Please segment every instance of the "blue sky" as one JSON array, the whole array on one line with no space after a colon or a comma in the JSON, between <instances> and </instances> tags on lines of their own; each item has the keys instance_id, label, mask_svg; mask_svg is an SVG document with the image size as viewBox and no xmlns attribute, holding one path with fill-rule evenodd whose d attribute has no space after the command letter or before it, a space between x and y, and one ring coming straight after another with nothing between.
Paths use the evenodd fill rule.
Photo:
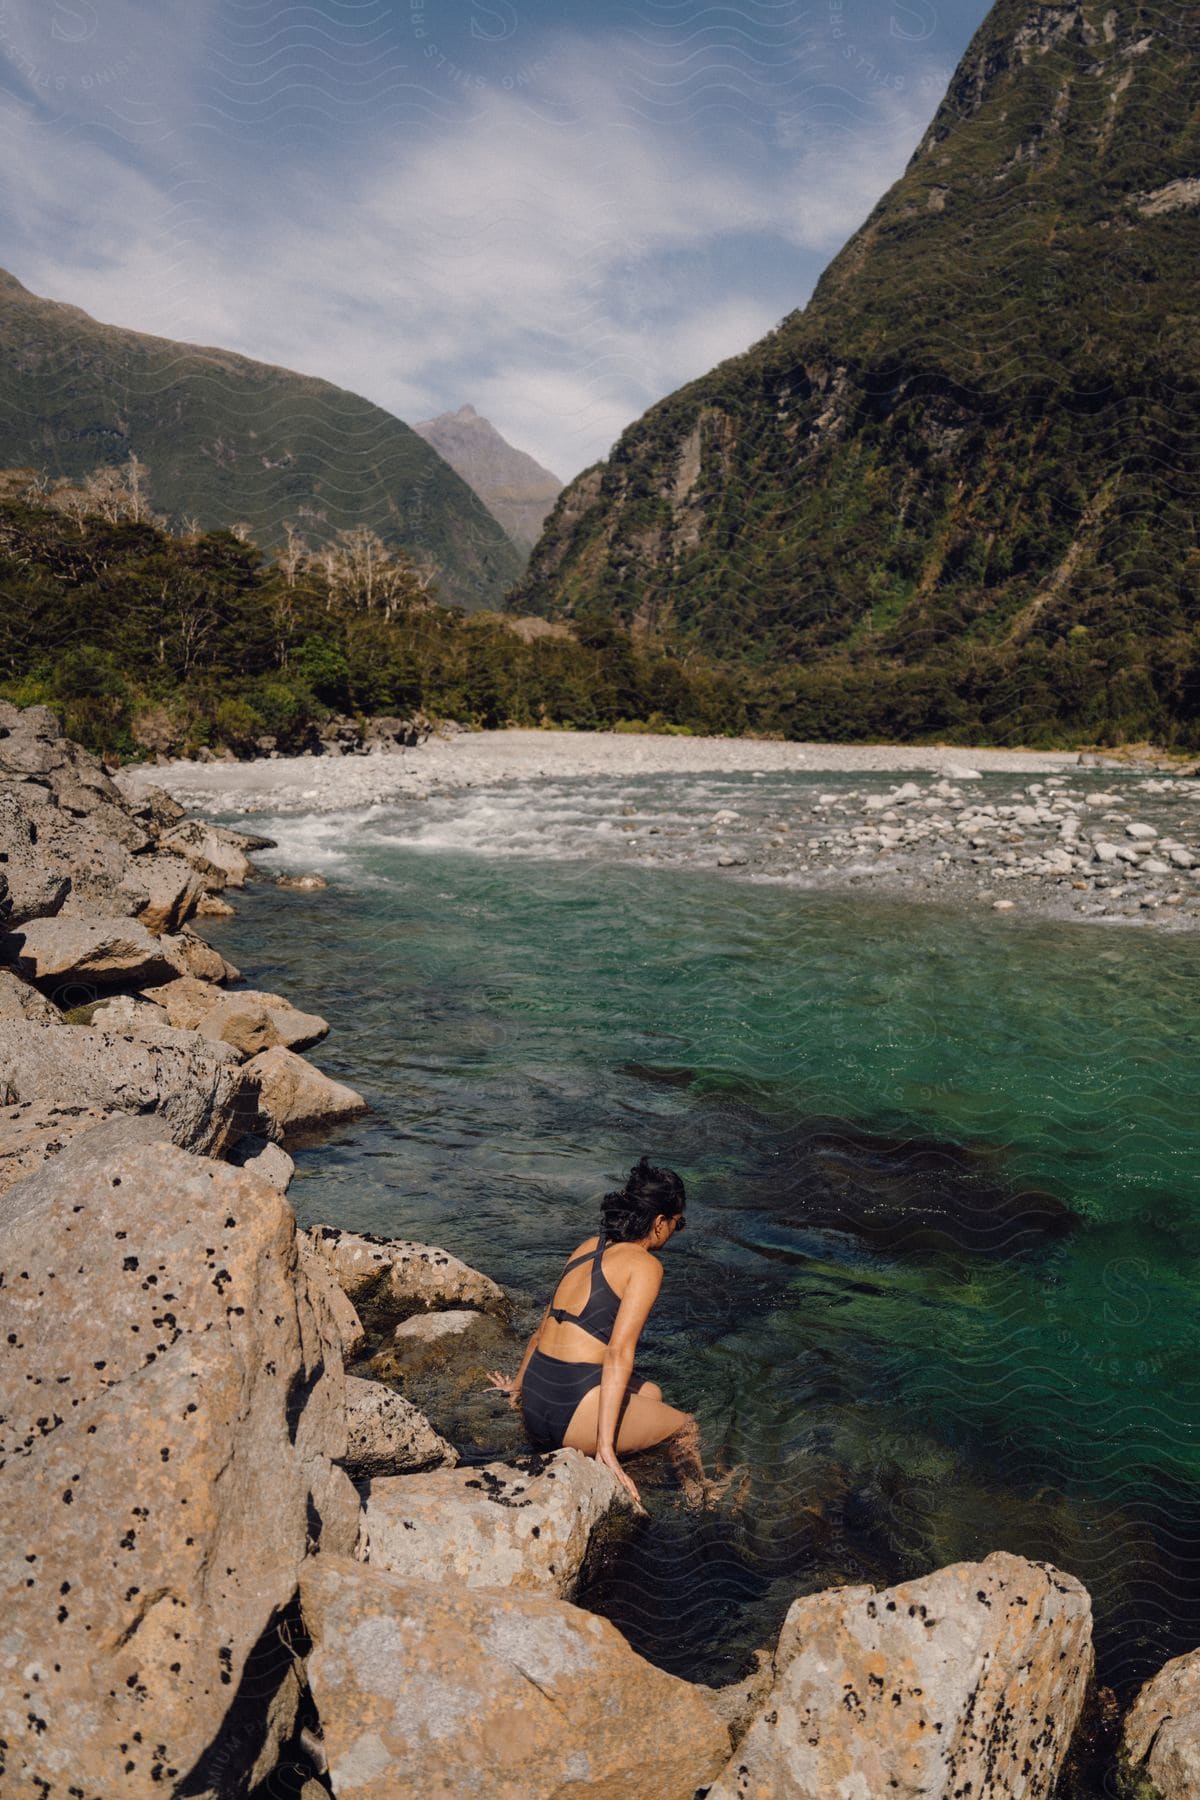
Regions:
<instances>
[{"instance_id":1,"label":"blue sky","mask_svg":"<svg viewBox=\"0 0 1200 1800\"><path fill-rule=\"evenodd\" d=\"M1 263L34 291L77 304L100 319L196 343L216 344L335 380L414 422L471 400L504 434L566 479L604 454L619 431L658 397L753 342L808 297L820 272L904 168L987 6L986 0L593 0L0 0L0 140L4 161Z\"/></svg>"}]
</instances>

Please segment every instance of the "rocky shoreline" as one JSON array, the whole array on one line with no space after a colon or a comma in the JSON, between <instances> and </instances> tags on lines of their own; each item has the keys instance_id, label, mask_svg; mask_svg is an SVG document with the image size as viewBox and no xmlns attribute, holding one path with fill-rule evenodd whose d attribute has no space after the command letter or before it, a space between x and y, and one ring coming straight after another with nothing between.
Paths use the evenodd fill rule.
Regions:
<instances>
[{"instance_id":1,"label":"rocky shoreline","mask_svg":"<svg viewBox=\"0 0 1200 1800\"><path fill-rule=\"evenodd\" d=\"M619 1793L634 1800L903 1793L1033 1796L1051 1793L1093 1692L1090 1599L1079 1581L1047 1564L998 1553L883 1590L851 1586L798 1597L746 1680L717 1690L666 1674L638 1657L612 1625L572 1601L590 1557L640 1523L608 1472L572 1450L467 1467L447 1434L404 1396L409 1378L435 1363L469 1373L515 1354L511 1296L442 1247L299 1226L286 1197L295 1137L363 1113L367 1102L304 1057L328 1028L280 996L250 989L192 927L250 878L263 840L186 818L177 802L139 778L124 794L97 760L65 741L51 713L0 706L0 1462L5 1524L3 1623L0 1632L0 1790L18 1800L97 1800L166 1793L208 1799L485 1793L512 1800ZM1198 1794L1200 1651L1175 1661L1143 1689L1128 1717L1119 1774L1129 1793ZM1046 830L1060 830L1071 809L1046 801Z\"/></svg>"},{"instance_id":2,"label":"rocky shoreline","mask_svg":"<svg viewBox=\"0 0 1200 1800\"><path fill-rule=\"evenodd\" d=\"M1180 931L1200 925L1200 781L1188 774L1150 773L1117 760L1060 752L961 750L916 746L838 746L626 734L506 731L435 738L403 751L335 760L295 758L245 764L186 764L121 773L123 789L135 798L151 775L185 803L228 816L352 813L389 805L440 813L442 838L456 835L447 801L508 797L517 783L568 784L588 780L593 800L602 792L595 776L610 782L611 807L565 847L568 854L594 855L643 867L688 867L819 892L861 894L1013 914ZM761 776L761 798L718 805L687 819L639 787L637 777ZM534 853L555 849L543 836Z\"/></svg>"}]
</instances>

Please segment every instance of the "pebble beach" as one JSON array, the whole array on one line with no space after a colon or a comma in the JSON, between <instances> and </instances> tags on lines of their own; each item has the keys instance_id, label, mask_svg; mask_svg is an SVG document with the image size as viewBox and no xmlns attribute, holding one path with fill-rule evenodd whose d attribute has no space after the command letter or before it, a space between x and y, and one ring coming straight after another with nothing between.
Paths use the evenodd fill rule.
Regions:
<instances>
[{"instance_id":1,"label":"pebble beach","mask_svg":"<svg viewBox=\"0 0 1200 1800\"><path fill-rule=\"evenodd\" d=\"M637 734L510 731L435 736L418 747L356 755L174 764L122 775L127 792L154 780L187 805L225 818L311 816L311 831L286 834L291 869L307 858L319 873L335 871L342 831L385 832L390 843L508 855L591 857L640 865L720 870L726 877L1047 917L1193 931L1200 917L1200 780L1079 753L932 746L836 745Z\"/></svg>"}]
</instances>

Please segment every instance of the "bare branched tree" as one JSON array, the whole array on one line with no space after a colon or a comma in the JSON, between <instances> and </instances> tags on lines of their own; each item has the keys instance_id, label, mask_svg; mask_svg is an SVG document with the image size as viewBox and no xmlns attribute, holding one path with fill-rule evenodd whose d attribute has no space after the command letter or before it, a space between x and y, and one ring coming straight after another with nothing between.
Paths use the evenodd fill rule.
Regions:
<instances>
[{"instance_id":1,"label":"bare branched tree","mask_svg":"<svg viewBox=\"0 0 1200 1800\"><path fill-rule=\"evenodd\" d=\"M386 620L422 602L435 577L432 568L416 567L403 552L390 549L374 531L364 525L340 530L334 542L320 551L314 559L329 585L329 607L380 614Z\"/></svg>"},{"instance_id":2,"label":"bare branched tree","mask_svg":"<svg viewBox=\"0 0 1200 1800\"><path fill-rule=\"evenodd\" d=\"M42 496L40 502L62 512L76 524L82 536L87 517L99 517L110 523L150 523L164 530L168 522L165 516L154 512L149 503L148 488L149 470L132 451L126 464L121 467L109 464L101 465L75 483L66 477L59 478Z\"/></svg>"}]
</instances>

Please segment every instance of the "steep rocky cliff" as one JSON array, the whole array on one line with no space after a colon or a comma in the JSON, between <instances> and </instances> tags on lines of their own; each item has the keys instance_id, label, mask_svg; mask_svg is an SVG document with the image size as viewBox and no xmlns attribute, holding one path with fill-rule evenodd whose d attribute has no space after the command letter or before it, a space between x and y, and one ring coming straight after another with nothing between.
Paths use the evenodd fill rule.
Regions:
<instances>
[{"instance_id":1,"label":"steep rocky cliff","mask_svg":"<svg viewBox=\"0 0 1200 1800\"><path fill-rule=\"evenodd\" d=\"M582 474L560 497L513 605L552 616L608 612L792 674L796 695L831 673L859 691L918 668L930 672L909 727L927 731L969 714L993 730L1046 717L1114 733L1152 689L1166 715L1194 710L1200 675L1194 640L1200 609L1196 474L1200 397L1195 278L1200 234L1200 8L1135 0L999 0L974 36L909 166L822 275L809 303L751 349L659 403L624 433L606 462Z\"/></svg>"}]
</instances>

